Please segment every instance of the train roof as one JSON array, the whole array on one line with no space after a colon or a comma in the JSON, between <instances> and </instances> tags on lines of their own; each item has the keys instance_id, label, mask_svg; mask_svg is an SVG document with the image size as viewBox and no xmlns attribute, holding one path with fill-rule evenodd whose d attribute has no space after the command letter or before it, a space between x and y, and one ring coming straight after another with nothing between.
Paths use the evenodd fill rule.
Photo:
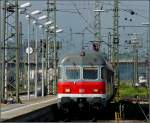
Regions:
<instances>
[{"instance_id":1,"label":"train roof","mask_svg":"<svg viewBox=\"0 0 150 123\"><path fill-rule=\"evenodd\" d=\"M90 52L86 51L84 56L81 55L81 53L74 53L68 54L61 58L59 62L59 65L67 66L68 65L85 65L90 66L88 65L93 66L102 65L106 65L110 68L112 69L112 66L110 65L109 64L100 52Z\"/></svg>"}]
</instances>

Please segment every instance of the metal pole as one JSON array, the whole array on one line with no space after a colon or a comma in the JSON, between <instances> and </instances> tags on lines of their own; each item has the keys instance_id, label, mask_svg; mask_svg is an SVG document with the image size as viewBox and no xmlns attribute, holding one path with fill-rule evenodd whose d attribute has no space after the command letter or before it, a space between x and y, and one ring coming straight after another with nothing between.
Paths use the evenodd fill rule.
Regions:
<instances>
[{"instance_id":1,"label":"metal pole","mask_svg":"<svg viewBox=\"0 0 150 123\"><path fill-rule=\"evenodd\" d=\"M1 32L2 31L1 28L1 21L2 23L1 16L1 11L2 13L1 8L2 10L1 4L1 0L0 3L0 45L2 46ZM1 89L2 85L2 79L0 82L0 104L2 100L1 101L2 95L2 87ZM1 76L0 74L0 79L2 76L2 68L0 71ZM1 69L2 65L0 62L0 67ZM0 51L2 52L1 48ZM1 62L1 58L0 60ZM1 57L1 56L0 55L0 57Z\"/></svg>"},{"instance_id":2,"label":"metal pole","mask_svg":"<svg viewBox=\"0 0 150 123\"><path fill-rule=\"evenodd\" d=\"M136 82L136 46L134 46L133 50L134 48L134 86Z\"/></svg>"},{"instance_id":3,"label":"metal pole","mask_svg":"<svg viewBox=\"0 0 150 123\"><path fill-rule=\"evenodd\" d=\"M102 40L101 35L101 18L100 17L101 11L98 11L93 14L95 14L94 17L94 28L95 28L94 32L95 30L94 35L94 39L96 42L99 41L99 45L102 45L100 44L101 42L101 38ZM95 9L98 10L96 9L100 10L101 9L100 6L101 2L97 0L95 0Z\"/></svg>"},{"instance_id":4,"label":"metal pole","mask_svg":"<svg viewBox=\"0 0 150 123\"><path fill-rule=\"evenodd\" d=\"M127 61L127 79L129 82L129 65ZM129 53L129 49L127 49L127 52L128 60L130 63Z\"/></svg>"},{"instance_id":5,"label":"metal pole","mask_svg":"<svg viewBox=\"0 0 150 123\"><path fill-rule=\"evenodd\" d=\"M30 55L29 51L30 43L30 16L29 14L28 23L28 86L27 90L28 96L28 100L30 100Z\"/></svg>"},{"instance_id":6,"label":"metal pole","mask_svg":"<svg viewBox=\"0 0 150 123\"><path fill-rule=\"evenodd\" d=\"M135 38L133 39L133 43L134 57L134 77L133 81L134 80L133 82L134 86L136 82L137 84L138 80L138 52L139 42L137 36L137 34L135 34Z\"/></svg>"},{"instance_id":7,"label":"metal pole","mask_svg":"<svg viewBox=\"0 0 150 123\"><path fill-rule=\"evenodd\" d=\"M135 55L136 59L136 67L135 80L136 84L138 81L138 46L136 46L136 57Z\"/></svg>"},{"instance_id":8,"label":"metal pole","mask_svg":"<svg viewBox=\"0 0 150 123\"><path fill-rule=\"evenodd\" d=\"M56 89L57 75L57 54L56 41L56 0L54 0L54 75L53 88L53 94L56 94Z\"/></svg>"},{"instance_id":9,"label":"metal pole","mask_svg":"<svg viewBox=\"0 0 150 123\"><path fill-rule=\"evenodd\" d=\"M48 90L48 94L50 93L50 89L49 85L50 87L49 83L50 85L49 80L48 72L49 66L49 43L48 39L49 35L48 36L49 32L47 29L46 36L46 81ZM47 23L49 20L49 0L47 0Z\"/></svg>"},{"instance_id":10,"label":"metal pole","mask_svg":"<svg viewBox=\"0 0 150 123\"><path fill-rule=\"evenodd\" d=\"M109 31L108 36L108 59L111 63L111 33Z\"/></svg>"},{"instance_id":11,"label":"metal pole","mask_svg":"<svg viewBox=\"0 0 150 123\"><path fill-rule=\"evenodd\" d=\"M42 28L42 97L44 97L44 28Z\"/></svg>"},{"instance_id":12,"label":"metal pole","mask_svg":"<svg viewBox=\"0 0 150 123\"><path fill-rule=\"evenodd\" d=\"M19 22L19 40L20 50L19 48L20 55L19 53L20 57L19 56L20 61L19 61L21 64L20 68L21 66L20 71L20 73L22 78L19 80L21 80L20 83L24 88L24 76L23 78L24 72L24 57L23 52L24 54L23 47L22 34L22 22Z\"/></svg>"},{"instance_id":13,"label":"metal pole","mask_svg":"<svg viewBox=\"0 0 150 123\"><path fill-rule=\"evenodd\" d=\"M112 52L113 57L112 59L113 65L115 72L114 77L115 75L114 79L116 83L115 83L118 90L117 91L117 95L118 99L120 98L119 95L120 97L119 90L120 83L119 80L120 82L119 77L119 31L118 27L119 29L118 23L119 25L119 0L114 0L114 9L113 24L113 54Z\"/></svg>"},{"instance_id":14,"label":"metal pole","mask_svg":"<svg viewBox=\"0 0 150 123\"><path fill-rule=\"evenodd\" d=\"M5 71L4 75L5 73L5 78L4 91L4 98L7 99L7 84L8 84L7 80L8 76L7 78L8 72L7 68L8 70L7 56L8 58L7 54L8 56L8 48L7 50L8 45L8 41L5 40L5 48L6 46L5 51ZM6 39L8 38L6 38L7 36L8 37L8 25L9 24L5 23L6 33L5 33ZM6 17L6 22L7 22L8 22L8 18ZM8 13L6 10L6 16L8 15Z\"/></svg>"},{"instance_id":15,"label":"metal pole","mask_svg":"<svg viewBox=\"0 0 150 123\"><path fill-rule=\"evenodd\" d=\"M149 85L148 83L149 87L149 123L150 121L150 0L149 1L149 50L148 54L149 52L148 59L148 69L149 67L148 74L148 81Z\"/></svg>"},{"instance_id":16,"label":"metal pole","mask_svg":"<svg viewBox=\"0 0 150 123\"><path fill-rule=\"evenodd\" d=\"M138 62L138 56L137 58L138 52L137 54L138 50L136 44L133 46L134 52L134 80L133 84L135 85L135 82L136 84L138 79L136 78L138 77L137 75L138 71L137 73L138 69L138 64L137 66Z\"/></svg>"},{"instance_id":17,"label":"metal pole","mask_svg":"<svg viewBox=\"0 0 150 123\"><path fill-rule=\"evenodd\" d=\"M6 25L5 27L6 19L6 0L4 0L3 3L3 24L2 22L3 25L2 30L2 34L3 48L3 55L2 68L2 90L1 88L2 94L1 93L2 96L2 101L4 101L4 90L5 76L5 39Z\"/></svg>"},{"instance_id":18,"label":"metal pole","mask_svg":"<svg viewBox=\"0 0 150 123\"><path fill-rule=\"evenodd\" d=\"M15 20L16 34L16 42L17 46L16 51L16 101L19 102L19 86L20 82L19 77L19 50L20 46L19 37L19 19L18 4L18 0L15 1L15 7L16 5L15 10Z\"/></svg>"},{"instance_id":19,"label":"metal pole","mask_svg":"<svg viewBox=\"0 0 150 123\"><path fill-rule=\"evenodd\" d=\"M37 47L38 39L38 26L39 25L35 24L36 28L36 32L35 36L36 34L35 45L35 61L36 59L35 64L35 97L37 97L37 81L38 67L38 45Z\"/></svg>"}]
</instances>

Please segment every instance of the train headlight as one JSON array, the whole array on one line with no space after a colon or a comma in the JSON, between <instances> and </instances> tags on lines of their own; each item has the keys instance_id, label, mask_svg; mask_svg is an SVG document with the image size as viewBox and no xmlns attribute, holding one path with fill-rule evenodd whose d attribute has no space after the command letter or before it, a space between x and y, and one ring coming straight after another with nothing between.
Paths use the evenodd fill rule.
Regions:
<instances>
[{"instance_id":1,"label":"train headlight","mask_svg":"<svg viewBox=\"0 0 150 123\"><path fill-rule=\"evenodd\" d=\"M85 91L85 89L79 89L79 93L84 93Z\"/></svg>"},{"instance_id":2,"label":"train headlight","mask_svg":"<svg viewBox=\"0 0 150 123\"><path fill-rule=\"evenodd\" d=\"M66 93L70 93L71 91L71 89L70 88L66 88L65 91Z\"/></svg>"},{"instance_id":3,"label":"train headlight","mask_svg":"<svg viewBox=\"0 0 150 123\"><path fill-rule=\"evenodd\" d=\"M99 89L93 89L94 94L95 93L99 92Z\"/></svg>"}]
</instances>

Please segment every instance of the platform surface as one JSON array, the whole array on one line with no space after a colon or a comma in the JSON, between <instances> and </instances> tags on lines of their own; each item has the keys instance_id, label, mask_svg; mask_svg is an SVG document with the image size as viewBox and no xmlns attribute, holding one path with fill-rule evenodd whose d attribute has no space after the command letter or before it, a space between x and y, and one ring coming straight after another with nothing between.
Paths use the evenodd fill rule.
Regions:
<instances>
[{"instance_id":1,"label":"platform surface","mask_svg":"<svg viewBox=\"0 0 150 123\"><path fill-rule=\"evenodd\" d=\"M148 121L138 120L122 120L118 121L114 120L103 120L105 121L102 120L100 121L96 121L99 123L148 123Z\"/></svg>"},{"instance_id":2,"label":"platform surface","mask_svg":"<svg viewBox=\"0 0 150 123\"><path fill-rule=\"evenodd\" d=\"M21 99L22 103L20 105L19 103L13 104L0 104L0 118L2 121L5 120L9 119L25 114L39 109L45 107L56 103L57 102L57 98L56 96L52 96L38 97L36 98L33 96L32 95L29 101L25 95L24 97L20 97L23 99Z\"/></svg>"}]
</instances>

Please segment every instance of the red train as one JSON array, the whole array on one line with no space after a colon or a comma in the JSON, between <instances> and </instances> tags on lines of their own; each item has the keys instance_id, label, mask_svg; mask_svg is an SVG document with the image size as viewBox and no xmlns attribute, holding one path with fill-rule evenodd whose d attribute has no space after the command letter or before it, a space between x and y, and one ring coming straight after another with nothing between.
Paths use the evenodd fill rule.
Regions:
<instances>
[{"instance_id":1,"label":"red train","mask_svg":"<svg viewBox=\"0 0 150 123\"><path fill-rule=\"evenodd\" d=\"M72 108L75 103L80 109L86 105L86 106L90 107L105 108L106 104L111 100L115 92L113 78L114 74L112 66L106 61L102 55L101 56L99 52L90 51L92 52L86 52L83 54L78 53L74 54L67 55L64 57L59 61L59 77L57 85L58 103L58 107L62 109L63 109L67 106Z\"/></svg>"}]
</instances>

